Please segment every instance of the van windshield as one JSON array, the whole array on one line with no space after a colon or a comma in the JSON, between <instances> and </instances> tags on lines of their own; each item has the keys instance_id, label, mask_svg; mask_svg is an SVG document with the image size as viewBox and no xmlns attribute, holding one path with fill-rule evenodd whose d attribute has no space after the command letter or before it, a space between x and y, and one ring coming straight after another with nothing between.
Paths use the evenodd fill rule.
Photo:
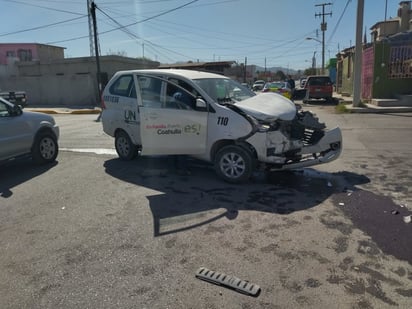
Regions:
<instances>
[{"instance_id":1,"label":"van windshield","mask_svg":"<svg viewBox=\"0 0 412 309\"><path fill-rule=\"evenodd\" d=\"M221 104L233 103L245 100L256 95L253 91L249 90L248 88L233 80L225 78L214 78L210 79L197 79L193 81L201 88L215 101Z\"/></svg>"}]
</instances>

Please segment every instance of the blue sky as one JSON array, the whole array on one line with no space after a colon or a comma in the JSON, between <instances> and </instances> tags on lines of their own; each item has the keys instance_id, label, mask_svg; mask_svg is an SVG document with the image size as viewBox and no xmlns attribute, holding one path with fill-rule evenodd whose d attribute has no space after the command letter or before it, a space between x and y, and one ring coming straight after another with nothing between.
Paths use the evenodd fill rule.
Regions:
<instances>
[{"instance_id":1,"label":"blue sky","mask_svg":"<svg viewBox=\"0 0 412 309\"><path fill-rule=\"evenodd\" d=\"M325 33L325 62L339 51L355 44L355 36L357 0L199 0L95 0L100 49L102 55L113 54L121 54L131 57L145 57L164 63L195 61L236 61L242 64L247 56L247 64L254 64L268 67L279 66L292 69L304 69L310 67L314 52L320 67L322 46L318 41L304 39L310 37L321 40L323 35L320 30L321 18L314 15L322 12L322 7L316 5L324 3L332 3L325 6L325 13L333 13L324 17L328 27ZM0 0L0 18L1 22L0 43L33 43L50 44L66 48L64 57L81 57L90 55L89 26L87 15L87 0ZM400 0L365 0L363 32L366 26L368 42L370 40L369 28L377 22L396 16Z\"/></svg>"}]
</instances>

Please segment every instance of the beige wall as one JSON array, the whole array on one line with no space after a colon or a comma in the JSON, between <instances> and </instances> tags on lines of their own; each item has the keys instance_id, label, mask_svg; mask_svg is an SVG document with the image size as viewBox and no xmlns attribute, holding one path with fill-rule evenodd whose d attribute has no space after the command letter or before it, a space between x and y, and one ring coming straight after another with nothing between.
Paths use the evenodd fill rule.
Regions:
<instances>
[{"instance_id":1,"label":"beige wall","mask_svg":"<svg viewBox=\"0 0 412 309\"><path fill-rule=\"evenodd\" d=\"M24 63L16 63L17 73L13 76L8 75L6 70L0 69L0 89L5 91L14 90L21 90L26 91L29 105L70 106L100 106L100 100L97 88L97 67L94 57L84 57L82 58L71 58L59 60L54 60L49 63L30 62ZM109 80L115 72L122 70L158 68L159 64L158 62L121 57L122 56L101 56L100 61L101 73L107 73Z\"/></svg>"}]
</instances>

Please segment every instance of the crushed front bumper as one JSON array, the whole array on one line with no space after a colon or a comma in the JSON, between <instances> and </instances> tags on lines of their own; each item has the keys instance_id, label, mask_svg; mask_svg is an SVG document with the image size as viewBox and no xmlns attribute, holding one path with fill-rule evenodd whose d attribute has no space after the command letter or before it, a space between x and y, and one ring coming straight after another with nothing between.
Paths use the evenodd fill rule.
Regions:
<instances>
[{"instance_id":1,"label":"crushed front bumper","mask_svg":"<svg viewBox=\"0 0 412 309\"><path fill-rule=\"evenodd\" d=\"M324 136L315 145L305 146L297 155L301 155L301 159L297 162L287 162L281 166L274 167L269 169L278 170L283 170L301 168L327 163L337 159L340 155L342 151L342 134L340 128L336 127L336 128L326 131Z\"/></svg>"}]
</instances>

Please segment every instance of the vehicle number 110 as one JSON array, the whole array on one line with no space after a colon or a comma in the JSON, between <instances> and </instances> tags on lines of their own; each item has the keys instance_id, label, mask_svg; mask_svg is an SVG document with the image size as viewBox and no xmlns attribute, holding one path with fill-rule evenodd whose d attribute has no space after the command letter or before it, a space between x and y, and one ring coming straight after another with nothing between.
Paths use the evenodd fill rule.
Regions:
<instances>
[{"instance_id":1,"label":"vehicle number 110","mask_svg":"<svg viewBox=\"0 0 412 309\"><path fill-rule=\"evenodd\" d=\"M229 118L227 117L218 117L217 121L217 125L227 126L228 124Z\"/></svg>"}]
</instances>

